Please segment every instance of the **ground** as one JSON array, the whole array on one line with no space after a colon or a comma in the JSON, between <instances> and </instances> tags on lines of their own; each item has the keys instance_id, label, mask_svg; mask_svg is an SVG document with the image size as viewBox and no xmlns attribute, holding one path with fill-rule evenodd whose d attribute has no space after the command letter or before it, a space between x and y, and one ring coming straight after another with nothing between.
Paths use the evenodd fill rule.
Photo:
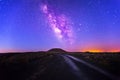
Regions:
<instances>
[{"instance_id":1,"label":"ground","mask_svg":"<svg viewBox=\"0 0 120 80\"><path fill-rule=\"evenodd\" d=\"M115 79L115 78L119 80L120 72L120 54L118 53L93 53L85 52L87 53L73 52L54 53L50 52L27 52L25 53L18 53L0 54L0 80L110 80ZM108 77L105 72L105 75L103 71L103 74L102 71L98 70L90 69L93 67L88 67L90 66L85 64L87 63L100 69L109 73L114 76L116 77L112 78L109 78L109 74ZM81 61L81 62L77 62L74 58L82 60ZM79 72L77 72L76 68L80 69L77 71ZM101 77L102 77L102 79L98 78ZM79 70L82 70L82 71L81 72ZM85 60L86 63L84 63ZM81 74L83 75L81 76L80 74ZM72 56L71 58L69 57ZM85 75L82 74L84 73ZM83 71L83 73L81 73L82 72ZM107 77L105 77L106 75ZM73 57L73 60L72 58ZM83 60L83 63L82 62Z\"/></svg>"}]
</instances>

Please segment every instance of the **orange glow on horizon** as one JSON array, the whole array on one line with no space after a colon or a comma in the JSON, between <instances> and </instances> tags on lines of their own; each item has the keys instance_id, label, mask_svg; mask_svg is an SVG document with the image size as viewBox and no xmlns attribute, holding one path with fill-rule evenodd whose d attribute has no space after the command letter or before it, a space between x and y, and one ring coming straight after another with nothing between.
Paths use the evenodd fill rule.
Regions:
<instances>
[{"instance_id":1,"label":"orange glow on horizon","mask_svg":"<svg viewBox=\"0 0 120 80\"><path fill-rule=\"evenodd\" d=\"M83 52L90 52L94 53L99 52L105 52L103 50L97 49L85 49L87 50L83 50Z\"/></svg>"},{"instance_id":2,"label":"orange glow on horizon","mask_svg":"<svg viewBox=\"0 0 120 80\"><path fill-rule=\"evenodd\" d=\"M78 45L78 50L84 52L90 52L94 53L98 52L96 53L103 52L114 52L112 53L116 52L114 53L119 52L120 52L120 48L116 46L115 47L113 46L104 46L106 47L102 46L93 45L89 45L87 46L79 47Z\"/></svg>"},{"instance_id":3,"label":"orange glow on horizon","mask_svg":"<svg viewBox=\"0 0 120 80\"><path fill-rule=\"evenodd\" d=\"M112 51L112 49L110 50L98 49L85 49L81 51L84 52L90 52L94 53L103 52L120 52L120 50L113 49Z\"/></svg>"},{"instance_id":4,"label":"orange glow on horizon","mask_svg":"<svg viewBox=\"0 0 120 80\"><path fill-rule=\"evenodd\" d=\"M91 52L104 52L102 50L96 49L92 49L87 51Z\"/></svg>"},{"instance_id":5,"label":"orange glow on horizon","mask_svg":"<svg viewBox=\"0 0 120 80\"><path fill-rule=\"evenodd\" d=\"M95 53L98 52L96 53L100 52L104 52L107 51L103 49L98 47L99 48L95 47L87 47L80 50L83 52L90 52Z\"/></svg>"}]
</instances>

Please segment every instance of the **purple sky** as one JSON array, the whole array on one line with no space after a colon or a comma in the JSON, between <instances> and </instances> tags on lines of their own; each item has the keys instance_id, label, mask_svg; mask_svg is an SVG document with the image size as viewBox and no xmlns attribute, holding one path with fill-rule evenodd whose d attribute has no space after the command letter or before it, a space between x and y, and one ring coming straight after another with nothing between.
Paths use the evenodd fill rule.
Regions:
<instances>
[{"instance_id":1,"label":"purple sky","mask_svg":"<svg viewBox=\"0 0 120 80\"><path fill-rule=\"evenodd\" d=\"M7 52L14 51L31 51L48 50L52 48L61 48L66 50L75 51L95 51L93 50L100 51L120 51L120 4L119 6L120 2L119 0L0 0L0 52L4 52L9 51ZM46 13L40 8L44 6L42 5L47 5L47 13ZM52 18L49 18L51 14Z\"/></svg>"}]
</instances>

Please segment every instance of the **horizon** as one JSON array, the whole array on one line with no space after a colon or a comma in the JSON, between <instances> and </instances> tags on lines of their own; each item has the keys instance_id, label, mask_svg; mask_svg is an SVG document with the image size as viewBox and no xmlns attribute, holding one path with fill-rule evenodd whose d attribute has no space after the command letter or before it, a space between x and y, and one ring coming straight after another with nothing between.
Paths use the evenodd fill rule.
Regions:
<instances>
[{"instance_id":1,"label":"horizon","mask_svg":"<svg viewBox=\"0 0 120 80\"><path fill-rule=\"evenodd\" d=\"M79 51L70 51L65 49L59 48L50 48L52 49L42 50L2 50L4 51L0 50L0 53L18 53L31 52L39 52L43 51L46 52L53 49L59 49L63 50L67 52L74 52L87 53L85 52L92 53L119 53L120 51L118 50L104 51L96 49L87 50Z\"/></svg>"}]
</instances>

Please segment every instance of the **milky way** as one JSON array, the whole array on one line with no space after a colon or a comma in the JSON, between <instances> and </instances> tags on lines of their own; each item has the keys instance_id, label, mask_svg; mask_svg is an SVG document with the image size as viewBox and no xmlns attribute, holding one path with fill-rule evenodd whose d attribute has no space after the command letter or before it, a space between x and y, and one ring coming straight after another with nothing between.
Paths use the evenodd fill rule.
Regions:
<instances>
[{"instance_id":1,"label":"milky way","mask_svg":"<svg viewBox=\"0 0 120 80\"><path fill-rule=\"evenodd\" d=\"M59 40L63 42L66 42L72 44L74 41L72 27L71 21L67 18L67 16L63 14L59 14L55 8L46 1L47 2L43 2L41 6L41 9L47 20L49 25L54 33L58 39Z\"/></svg>"}]
</instances>

